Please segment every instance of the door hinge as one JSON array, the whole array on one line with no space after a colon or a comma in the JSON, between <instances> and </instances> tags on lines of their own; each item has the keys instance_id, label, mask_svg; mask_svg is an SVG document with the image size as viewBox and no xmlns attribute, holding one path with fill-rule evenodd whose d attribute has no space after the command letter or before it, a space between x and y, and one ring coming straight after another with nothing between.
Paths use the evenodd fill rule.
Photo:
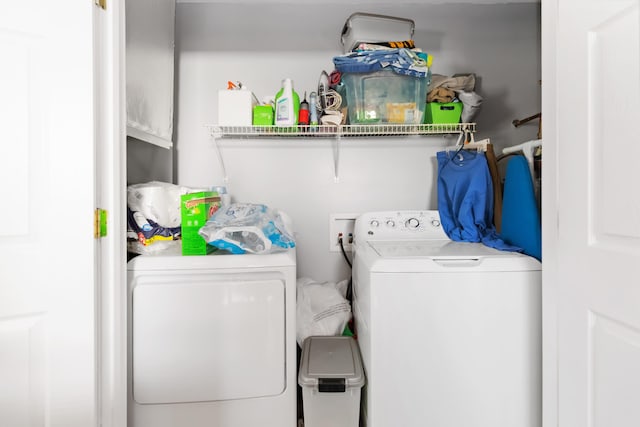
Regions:
<instances>
[{"instance_id":1,"label":"door hinge","mask_svg":"<svg viewBox=\"0 0 640 427\"><path fill-rule=\"evenodd\" d=\"M94 236L96 239L107 236L107 211L102 209L96 208L94 214Z\"/></svg>"},{"instance_id":2,"label":"door hinge","mask_svg":"<svg viewBox=\"0 0 640 427\"><path fill-rule=\"evenodd\" d=\"M107 6L107 0L94 0L95 5L99 6L100 7L105 10L106 10Z\"/></svg>"}]
</instances>

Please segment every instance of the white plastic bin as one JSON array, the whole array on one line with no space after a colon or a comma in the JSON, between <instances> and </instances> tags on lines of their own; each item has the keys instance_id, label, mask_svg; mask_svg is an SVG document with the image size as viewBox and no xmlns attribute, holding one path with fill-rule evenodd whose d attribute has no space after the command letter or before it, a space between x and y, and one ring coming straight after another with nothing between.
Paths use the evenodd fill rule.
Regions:
<instances>
[{"instance_id":1,"label":"white plastic bin","mask_svg":"<svg viewBox=\"0 0 640 427\"><path fill-rule=\"evenodd\" d=\"M298 380L303 392L303 400L304 422L305 427L358 427L359 423L361 389L365 382L364 374L358 344L352 337L336 336L313 336L307 338L303 344L302 355Z\"/></svg>"}]
</instances>

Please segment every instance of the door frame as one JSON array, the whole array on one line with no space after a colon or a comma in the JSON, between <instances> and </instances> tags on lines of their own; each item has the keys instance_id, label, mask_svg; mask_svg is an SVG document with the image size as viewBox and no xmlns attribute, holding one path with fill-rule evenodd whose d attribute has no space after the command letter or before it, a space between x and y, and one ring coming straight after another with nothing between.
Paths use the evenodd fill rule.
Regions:
<instances>
[{"instance_id":1,"label":"door frame","mask_svg":"<svg viewBox=\"0 0 640 427\"><path fill-rule=\"evenodd\" d=\"M556 45L558 0L541 0L541 57L542 89L542 116L544 120L544 166L542 170L542 191L541 195L542 215L542 257L543 261L542 280L542 362L543 366L542 411L543 427L558 427L558 354L557 335L558 324L557 307L558 279L557 266L558 252L557 254L559 208L557 183L558 179L558 152L557 123L556 118L558 101L556 95Z\"/></svg>"},{"instance_id":2,"label":"door frame","mask_svg":"<svg viewBox=\"0 0 640 427\"><path fill-rule=\"evenodd\" d=\"M95 128L96 152L95 164L96 176L96 207L107 211L107 235L97 240L96 253L98 270L95 282L97 318L96 344L97 348L98 422L101 427L127 427L127 316L126 245L126 101L125 52L126 25L124 1L108 1L105 10L96 5L94 12L94 87L96 107Z\"/></svg>"},{"instance_id":3,"label":"door frame","mask_svg":"<svg viewBox=\"0 0 640 427\"><path fill-rule=\"evenodd\" d=\"M106 427L123 427L127 425L127 381L126 242L125 236L126 224L126 147L125 2L111 1L106 11L98 10L95 29L96 52L101 54L96 59L96 76L101 84L101 93L97 97L98 127L96 131L98 149L96 186L98 197L97 206L104 206L109 211L108 236L100 240L99 261L99 276L96 281L99 315L97 337L100 358L98 362L100 423ZM542 171L542 242L543 264L542 278L543 328L543 397L543 427L558 427L557 322L557 278L556 255L558 207L557 196L557 146L555 81L556 77L555 65L558 0L541 0L542 107L545 136L545 165Z\"/></svg>"}]
</instances>

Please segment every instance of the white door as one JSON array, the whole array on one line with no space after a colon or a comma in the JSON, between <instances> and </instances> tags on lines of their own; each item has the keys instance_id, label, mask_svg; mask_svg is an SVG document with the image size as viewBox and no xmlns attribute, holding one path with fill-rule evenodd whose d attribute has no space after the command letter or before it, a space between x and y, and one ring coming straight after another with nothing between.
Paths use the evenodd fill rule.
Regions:
<instances>
[{"instance_id":1,"label":"white door","mask_svg":"<svg viewBox=\"0 0 640 427\"><path fill-rule=\"evenodd\" d=\"M543 0L543 64L544 170L545 240L543 252L546 327L545 332L545 377L548 381L545 391L546 426L577 427L636 427L640 425L640 193L640 139L635 128L640 122L640 5L638 0ZM551 398L555 393L553 382L557 380L557 400ZM552 329L555 322L557 327L557 340ZM557 356L557 377L554 363Z\"/></svg>"},{"instance_id":2,"label":"white door","mask_svg":"<svg viewBox=\"0 0 640 427\"><path fill-rule=\"evenodd\" d=\"M92 17L95 7L92 1L24 1L2 0L0 8L0 128L2 133L0 149L2 162L0 169L0 425L9 427L44 426L87 427L96 425L97 412L95 275L96 268L92 218L95 203L93 50Z\"/></svg>"}]
</instances>

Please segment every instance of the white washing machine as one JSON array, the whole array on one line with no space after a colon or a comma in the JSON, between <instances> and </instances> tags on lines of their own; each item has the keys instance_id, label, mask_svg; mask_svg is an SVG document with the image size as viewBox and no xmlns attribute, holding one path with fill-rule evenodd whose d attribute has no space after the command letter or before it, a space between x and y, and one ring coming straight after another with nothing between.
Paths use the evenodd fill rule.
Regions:
<instances>
[{"instance_id":1,"label":"white washing machine","mask_svg":"<svg viewBox=\"0 0 640 427\"><path fill-rule=\"evenodd\" d=\"M293 249L286 252L266 255L139 256L128 262L129 309L129 427L244 427L248 426L291 427L296 425L296 351L295 328L296 258Z\"/></svg>"},{"instance_id":2,"label":"white washing machine","mask_svg":"<svg viewBox=\"0 0 640 427\"><path fill-rule=\"evenodd\" d=\"M437 210L363 213L356 221L353 272L355 328L363 359L366 376L362 410L364 425L370 427L402 426L407 427L541 427L541 263L535 259L522 254L495 250L478 243L454 242L448 239L441 226Z\"/></svg>"}]
</instances>

